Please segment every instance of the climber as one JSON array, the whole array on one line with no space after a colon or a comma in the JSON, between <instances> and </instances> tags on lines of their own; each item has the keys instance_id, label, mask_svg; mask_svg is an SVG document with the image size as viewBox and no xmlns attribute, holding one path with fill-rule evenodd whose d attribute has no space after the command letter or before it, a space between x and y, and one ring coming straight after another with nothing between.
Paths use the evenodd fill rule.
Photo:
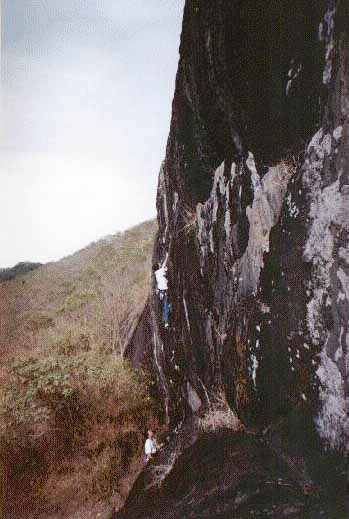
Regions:
<instances>
[{"instance_id":1,"label":"climber","mask_svg":"<svg viewBox=\"0 0 349 519\"><path fill-rule=\"evenodd\" d=\"M152 430L148 430L148 437L146 440L144 449L145 451L145 460L146 462L150 461L159 448L159 447L156 441L154 434Z\"/></svg>"},{"instance_id":2,"label":"climber","mask_svg":"<svg viewBox=\"0 0 349 519\"><path fill-rule=\"evenodd\" d=\"M164 326L165 328L169 328L169 319L170 305L168 301L168 289L167 270L168 252L162 265L160 266L158 262L153 265L153 271L156 279L157 287L157 293L159 294L159 298L162 303L162 310Z\"/></svg>"}]
</instances>

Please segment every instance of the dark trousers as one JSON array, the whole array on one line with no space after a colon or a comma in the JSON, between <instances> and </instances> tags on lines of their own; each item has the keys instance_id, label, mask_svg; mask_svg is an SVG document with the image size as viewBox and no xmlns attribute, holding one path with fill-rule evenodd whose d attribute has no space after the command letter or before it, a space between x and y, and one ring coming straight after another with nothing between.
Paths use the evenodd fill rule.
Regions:
<instances>
[{"instance_id":1,"label":"dark trousers","mask_svg":"<svg viewBox=\"0 0 349 519\"><path fill-rule=\"evenodd\" d=\"M169 320L170 306L169 302L168 301L168 297L167 290L160 290L159 292L159 296L160 300L162 303L162 311L163 321L165 325L167 325Z\"/></svg>"}]
</instances>

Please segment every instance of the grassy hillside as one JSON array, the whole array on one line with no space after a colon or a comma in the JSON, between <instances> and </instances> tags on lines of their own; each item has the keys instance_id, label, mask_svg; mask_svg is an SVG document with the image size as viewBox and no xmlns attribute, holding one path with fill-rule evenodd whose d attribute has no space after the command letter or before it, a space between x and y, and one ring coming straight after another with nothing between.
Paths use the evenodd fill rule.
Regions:
<instances>
[{"instance_id":1,"label":"grassy hillside","mask_svg":"<svg viewBox=\"0 0 349 519\"><path fill-rule=\"evenodd\" d=\"M0 351L2 355L15 351L17 357L20 351L32 350L37 346L40 350L53 340L65 334L79 331L88 335L106 347L115 351L121 350L137 315L143 306L148 291L151 255L156 228L156 221L148 221L123 233L107 237L58 262L48 264L10 281L0 283L0 299L1 303L0 320Z\"/></svg>"},{"instance_id":2,"label":"grassy hillside","mask_svg":"<svg viewBox=\"0 0 349 519\"><path fill-rule=\"evenodd\" d=\"M48 264L0 284L0 381L2 388L0 399L0 452L6 475L7 517L17 517L19 506L27 508L27 515L61 517L79 508L86 499L90 502L122 492L124 481L139 459L145 427L156 420L154 406L148 396L148 381L144 376L134 373L123 361L120 355L143 307L149 287L151 255L157 224L150 220L123 233L107 237L60 261Z\"/></svg>"}]
</instances>

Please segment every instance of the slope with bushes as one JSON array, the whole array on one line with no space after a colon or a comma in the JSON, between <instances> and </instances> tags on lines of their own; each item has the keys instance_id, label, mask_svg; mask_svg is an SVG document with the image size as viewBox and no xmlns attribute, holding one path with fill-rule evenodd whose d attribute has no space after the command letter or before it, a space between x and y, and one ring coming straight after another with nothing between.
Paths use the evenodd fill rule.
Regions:
<instances>
[{"instance_id":1,"label":"slope with bushes","mask_svg":"<svg viewBox=\"0 0 349 519\"><path fill-rule=\"evenodd\" d=\"M47 264L32 272L0 284L1 308L1 371L0 424L1 456L5 477L5 517L18 517L19 510L25 508L27 517L68 515L87 503L90 508L102 498L107 502L113 499L118 504L132 474L137 471L146 426L158 420L155 405L149 396L149 380L142 372L135 373L122 358L122 351L144 304L148 290L151 255L156 226L153 220L129 230L96 242L79 252L56 263Z\"/></svg>"}]
</instances>

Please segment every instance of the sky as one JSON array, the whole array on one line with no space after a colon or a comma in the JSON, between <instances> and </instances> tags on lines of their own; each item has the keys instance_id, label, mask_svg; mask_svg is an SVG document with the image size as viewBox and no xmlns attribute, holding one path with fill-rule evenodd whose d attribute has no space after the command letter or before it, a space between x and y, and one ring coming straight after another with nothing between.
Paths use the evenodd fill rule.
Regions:
<instances>
[{"instance_id":1,"label":"sky","mask_svg":"<svg viewBox=\"0 0 349 519\"><path fill-rule=\"evenodd\" d=\"M59 259L106 235L122 230L156 215L155 203L158 172L164 156L170 121L172 99L174 91L184 0L2 0L0 184L0 267L9 267L20 261L35 261L46 262Z\"/></svg>"}]
</instances>

